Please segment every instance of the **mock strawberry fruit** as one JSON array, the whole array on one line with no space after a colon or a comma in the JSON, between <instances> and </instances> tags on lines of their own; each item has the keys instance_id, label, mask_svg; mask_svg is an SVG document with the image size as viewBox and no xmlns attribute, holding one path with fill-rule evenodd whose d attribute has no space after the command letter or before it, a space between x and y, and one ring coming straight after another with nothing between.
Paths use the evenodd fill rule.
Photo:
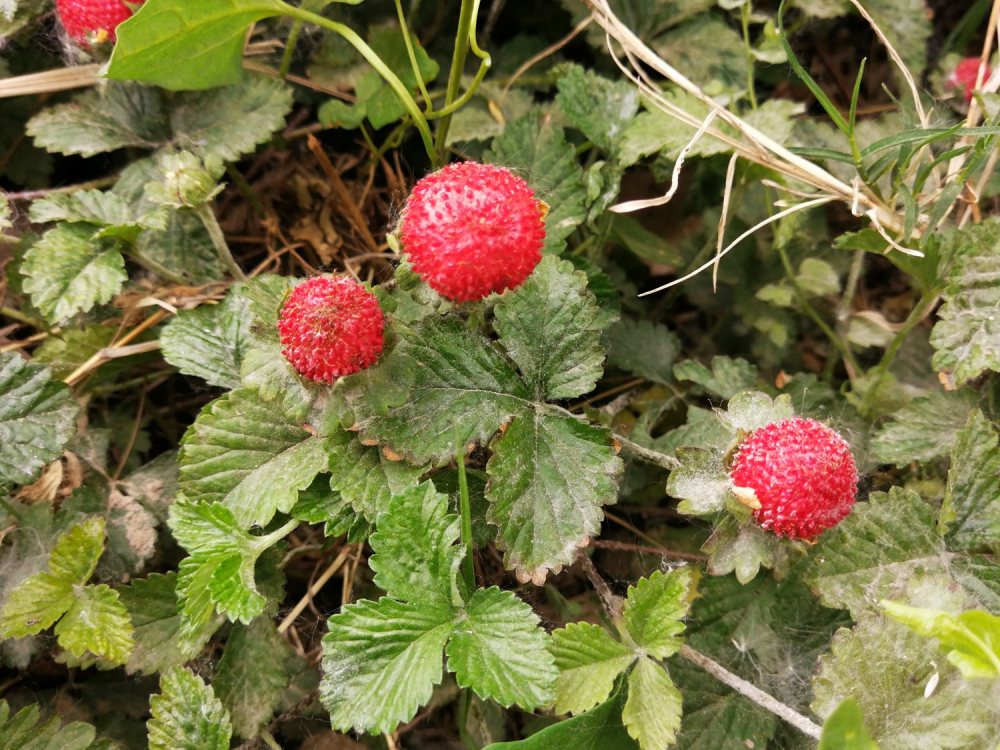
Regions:
<instances>
[{"instance_id":1,"label":"mock strawberry fruit","mask_svg":"<svg viewBox=\"0 0 1000 750\"><path fill-rule=\"evenodd\" d=\"M754 508L754 520L762 527L784 537L809 540L837 524L850 513L857 494L858 471L849 445L837 432L813 419L794 417L766 425L753 431L739 444L730 472L736 496L745 504Z\"/></svg>"},{"instance_id":2,"label":"mock strawberry fruit","mask_svg":"<svg viewBox=\"0 0 1000 750\"><path fill-rule=\"evenodd\" d=\"M981 62L980 58L970 57L962 60L948 77L947 82L950 87L961 90L967 102L971 101L976 85L980 67L984 67L982 81L984 83L990 76L990 68Z\"/></svg>"},{"instance_id":3,"label":"mock strawberry fruit","mask_svg":"<svg viewBox=\"0 0 1000 750\"><path fill-rule=\"evenodd\" d=\"M538 200L526 182L505 168L472 162L451 164L417 182L409 198L402 221L401 242L414 270L429 286L445 297L458 302L482 299L492 293L516 288L529 276L540 260L544 236L545 204Z\"/></svg>"},{"instance_id":4,"label":"mock strawberry fruit","mask_svg":"<svg viewBox=\"0 0 1000 750\"><path fill-rule=\"evenodd\" d=\"M74 41L84 46L107 41L115 42L115 30L120 23L128 19L133 13L132 7L121 0L56 0L57 14L69 37ZM130 4L139 5L143 0L139 0Z\"/></svg>"},{"instance_id":5,"label":"mock strawberry fruit","mask_svg":"<svg viewBox=\"0 0 1000 750\"><path fill-rule=\"evenodd\" d=\"M277 325L284 355L301 375L310 380L326 383L369 367L376 362L384 346L384 316L376 297L360 283L347 276L322 276L310 279L294 288L283 305Z\"/></svg>"}]
</instances>

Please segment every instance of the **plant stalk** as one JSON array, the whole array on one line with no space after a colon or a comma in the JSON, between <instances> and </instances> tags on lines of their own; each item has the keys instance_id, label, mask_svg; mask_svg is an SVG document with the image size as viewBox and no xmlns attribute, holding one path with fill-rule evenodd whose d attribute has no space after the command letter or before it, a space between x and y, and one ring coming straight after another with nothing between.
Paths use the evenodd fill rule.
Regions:
<instances>
[{"instance_id":1,"label":"plant stalk","mask_svg":"<svg viewBox=\"0 0 1000 750\"><path fill-rule=\"evenodd\" d=\"M247 277L233 256L218 221L210 204L206 203L193 209L204 225L220 257L227 266L234 278L238 281L245 281Z\"/></svg>"},{"instance_id":2,"label":"plant stalk","mask_svg":"<svg viewBox=\"0 0 1000 750\"><path fill-rule=\"evenodd\" d=\"M462 563L462 571L467 590L470 594L476 587L474 559L474 544L472 532L471 513L471 507L465 462L464 446L460 443L456 455L456 461L459 483L459 495L461 522L461 537L462 543L465 548L465 553Z\"/></svg>"},{"instance_id":3,"label":"plant stalk","mask_svg":"<svg viewBox=\"0 0 1000 750\"><path fill-rule=\"evenodd\" d=\"M447 109L458 97L461 79L469 49L469 41L475 7L478 3L477 0L462 0L455 43L448 80L444 107ZM443 164L446 159L446 140L451 121L451 113L441 118L436 131L434 144L435 150L435 164L439 166Z\"/></svg>"}]
</instances>

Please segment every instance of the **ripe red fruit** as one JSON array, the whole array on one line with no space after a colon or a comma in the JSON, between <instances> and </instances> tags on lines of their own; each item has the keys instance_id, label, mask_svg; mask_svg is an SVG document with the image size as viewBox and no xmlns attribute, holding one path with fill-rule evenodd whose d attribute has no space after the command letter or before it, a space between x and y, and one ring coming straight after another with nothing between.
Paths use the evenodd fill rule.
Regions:
<instances>
[{"instance_id":1,"label":"ripe red fruit","mask_svg":"<svg viewBox=\"0 0 1000 750\"><path fill-rule=\"evenodd\" d=\"M88 46L93 42L115 41L115 30L120 23L130 18L134 10L121 0L55 0L59 18L69 37L81 45ZM139 0L132 5L139 5L143 0Z\"/></svg>"},{"instance_id":2,"label":"ripe red fruit","mask_svg":"<svg viewBox=\"0 0 1000 750\"><path fill-rule=\"evenodd\" d=\"M948 77L947 82L949 86L962 90L966 101L971 101L975 88L981 64L984 68L982 82L986 81L991 75L989 67L981 62L980 58L970 57L962 60Z\"/></svg>"},{"instance_id":3,"label":"ripe red fruit","mask_svg":"<svg viewBox=\"0 0 1000 750\"><path fill-rule=\"evenodd\" d=\"M371 366L378 358L384 346L384 316L376 297L360 283L346 276L322 276L310 279L294 288L283 305L277 325L284 355L301 375L313 381L331 383L338 377L349 375Z\"/></svg>"},{"instance_id":4,"label":"ripe red fruit","mask_svg":"<svg viewBox=\"0 0 1000 750\"><path fill-rule=\"evenodd\" d=\"M794 417L766 425L751 432L739 445L730 472L737 496L748 505L760 505L754 509L754 520L762 527L784 537L809 540L837 524L849 514L856 498L858 473L849 445L836 431L812 419Z\"/></svg>"},{"instance_id":5,"label":"ripe red fruit","mask_svg":"<svg viewBox=\"0 0 1000 750\"><path fill-rule=\"evenodd\" d=\"M502 167L471 162L450 164L417 182L409 198L402 221L401 234L402 244L415 272L430 286L446 298L460 302L482 299L491 293L516 288L528 277L540 260L545 231L544 224L545 207L524 180Z\"/></svg>"}]
</instances>

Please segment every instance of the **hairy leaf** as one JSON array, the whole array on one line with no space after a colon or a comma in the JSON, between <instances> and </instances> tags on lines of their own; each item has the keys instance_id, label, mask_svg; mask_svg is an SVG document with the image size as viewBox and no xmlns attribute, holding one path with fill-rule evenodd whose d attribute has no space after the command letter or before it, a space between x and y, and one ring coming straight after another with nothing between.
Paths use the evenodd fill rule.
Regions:
<instances>
[{"instance_id":1,"label":"hairy leaf","mask_svg":"<svg viewBox=\"0 0 1000 750\"><path fill-rule=\"evenodd\" d=\"M339 429L333 431L330 438L329 468L331 473L329 484L331 488L339 493L352 508L370 522L386 511L392 496L414 485L426 468L401 460L391 460L376 446L361 445L356 435Z\"/></svg>"},{"instance_id":2,"label":"hairy leaf","mask_svg":"<svg viewBox=\"0 0 1000 750\"><path fill-rule=\"evenodd\" d=\"M230 293L222 303L217 305L204 305L191 310L182 310L165 326L160 336L161 348L165 359L185 374L200 377L212 385L230 389L238 388L241 383L240 370L245 350L249 345L247 338L251 321L246 311L246 302L234 293Z\"/></svg>"},{"instance_id":3,"label":"hairy leaf","mask_svg":"<svg viewBox=\"0 0 1000 750\"><path fill-rule=\"evenodd\" d=\"M229 747L232 730L228 713L211 688L199 677L186 668L178 667L162 674L160 681L160 693L150 698L151 717L147 723L150 750L225 750Z\"/></svg>"},{"instance_id":4,"label":"hairy leaf","mask_svg":"<svg viewBox=\"0 0 1000 750\"><path fill-rule=\"evenodd\" d=\"M568 118L588 139L607 153L615 152L624 128L635 116L638 110L639 98L636 89L624 81L612 81L573 64L558 80L558 93L556 100Z\"/></svg>"},{"instance_id":5,"label":"hairy leaf","mask_svg":"<svg viewBox=\"0 0 1000 750\"><path fill-rule=\"evenodd\" d=\"M954 391L935 391L926 396L918 397L893 415L893 420L878 432L872 442L871 447L874 458L879 462L890 463L903 467L915 461L929 461L948 454L954 446L957 433L965 424L978 401L977 395L971 390Z\"/></svg>"},{"instance_id":6,"label":"hairy leaf","mask_svg":"<svg viewBox=\"0 0 1000 750\"><path fill-rule=\"evenodd\" d=\"M648 321L624 318L609 329L607 336L609 348L609 362L614 366L657 383L670 383L671 368L681 349L681 342L679 337L665 326Z\"/></svg>"},{"instance_id":7,"label":"hairy leaf","mask_svg":"<svg viewBox=\"0 0 1000 750\"><path fill-rule=\"evenodd\" d=\"M947 527L950 546L957 549L970 550L997 544L1000 539L1000 450L997 432L980 410L976 410L956 436L943 506L940 515L941 526Z\"/></svg>"},{"instance_id":8,"label":"hairy leaf","mask_svg":"<svg viewBox=\"0 0 1000 750\"><path fill-rule=\"evenodd\" d=\"M227 640L214 683L214 689L231 716L233 730L237 735L248 739L257 736L259 729L269 721L279 704L290 679L285 663L289 648L278 632L273 622L268 617L258 617L248 625L236 625Z\"/></svg>"},{"instance_id":9,"label":"hairy leaf","mask_svg":"<svg viewBox=\"0 0 1000 750\"><path fill-rule=\"evenodd\" d=\"M611 693L616 679L636 658L634 651L612 638L604 628L587 622L575 622L553 632L551 648L559 674L556 690L555 712L560 713L579 713L590 710L607 699Z\"/></svg>"},{"instance_id":10,"label":"hairy leaf","mask_svg":"<svg viewBox=\"0 0 1000 750\"><path fill-rule=\"evenodd\" d=\"M710 368L694 360L687 360L674 366L673 375L678 380L694 382L712 394L728 400L740 392L754 387L758 376L757 367L743 359L717 356L712 358Z\"/></svg>"},{"instance_id":11,"label":"hairy leaf","mask_svg":"<svg viewBox=\"0 0 1000 750\"><path fill-rule=\"evenodd\" d=\"M630 735L637 740L642 750L657 750L673 743L681 722L682 696L664 667L649 658L640 658L628 676L628 697L621 717Z\"/></svg>"},{"instance_id":12,"label":"hairy leaf","mask_svg":"<svg viewBox=\"0 0 1000 750\"><path fill-rule=\"evenodd\" d=\"M9 704L5 700L0 702L0 746L7 750L96 750L109 747L103 743L95 744L96 731L91 725L78 721L61 726L60 717L54 716L43 720L38 706L34 704L27 705L11 717Z\"/></svg>"},{"instance_id":13,"label":"hairy leaf","mask_svg":"<svg viewBox=\"0 0 1000 750\"><path fill-rule=\"evenodd\" d=\"M691 604L692 572L690 568L678 568L668 573L657 571L629 587L623 611L625 625L633 641L646 652L657 659L663 659L677 652L682 642L679 636L684 629L683 618L687 616Z\"/></svg>"},{"instance_id":14,"label":"hairy leaf","mask_svg":"<svg viewBox=\"0 0 1000 750\"><path fill-rule=\"evenodd\" d=\"M81 657L89 653L113 663L124 664L127 660L133 647L132 626L128 612L119 599L118 592L103 584L75 588L73 601L66 613L56 625L54 631L61 646L74 656Z\"/></svg>"}]
</instances>

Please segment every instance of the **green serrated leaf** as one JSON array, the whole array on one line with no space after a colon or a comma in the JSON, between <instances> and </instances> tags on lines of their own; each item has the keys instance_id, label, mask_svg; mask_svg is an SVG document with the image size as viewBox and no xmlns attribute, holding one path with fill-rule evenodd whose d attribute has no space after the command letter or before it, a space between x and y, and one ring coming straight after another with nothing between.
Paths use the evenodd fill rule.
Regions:
<instances>
[{"instance_id":1,"label":"green serrated leaf","mask_svg":"<svg viewBox=\"0 0 1000 750\"><path fill-rule=\"evenodd\" d=\"M611 693L617 677L637 658L633 650L613 639L604 628L590 623L576 622L554 631L552 635L551 648L559 672L554 710L558 713L579 713L590 710L607 699Z\"/></svg>"},{"instance_id":2,"label":"green serrated leaf","mask_svg":"<svg viewBox=\"0 0 1000 750\"><path fill-rule=\"evenodd\" d=\"M225 750L229 748L232 730L228 713L211 688L203 680L188 669L177 667L163 674L160 680L160 693L150 698L151 717L147 723L149 750Z\"/></svg>"},{"instance_id":3,"label":"green serrated leaf","mask_svg":"<svg viewBox=\"0 0 1000 750\"><path fill-rule=\"evenodd\" d=\"M374 734L393 731L398 724L413 718L419 707L429 701L433 688L442 680L442 651L452 628L452 611L424 605L401 603L384 596L377 602L364 600L348 605L328 620L329 631L323 639L322 681L320 687L320 699L329 712L331 725L339 731L368 732Z\"/></svg>"},{"instance_id":4,"label":"green serrated leaf","mask_svg":"<svg viewBox=\"0 0 1000 750\"><path fill-rule=\"evenodd\" d=\"M118 592L103 584L75 588L72 604L56 625L54 631L61 646L74 656L81 657L88 653L116 664L125 664L133 647L132 626L128 612L119 599Z\"/></svg>"},{"instance_id":5,"label":"green serrated leaf","mask_svg":"<svg viewBox=\"0 0 1000 750\"><path fill-rule=\"evenodd\" d=\"M393 404L384 411L374 399L380 395L370 387L365 389L364 399L355 402L362 436L390 446L416 463L449 461L454 457L457 446L488 439L503 423L528 405L529 392L494 344L478 334L470 331L455 317L427 319L402 335L399 342L369 377L384 379L393 389Z\"/></svg>"},{"instance_id":6,"label":"green serrated leaf","mask_svg":"<svg viewBox=\"0 0 1000 750\"><path fill-rule=\"evenodd\" d=\"M679 512L694 515L710 515L723 511L732 482L723 465L722 455L716 451L692 447L680 447L675 451L681 466L671 472L666 488L668 494L681 500L678 506Z\"/></svg>"},{"instance_id":7,"label":"green serrated leaf","mask_svg":"<svg viewBox=\"0 0 1000 750\"><path fill-rule=\"evenodd\" d=\"M522 601L512 592L493 587L477 589L466 605L464 615L456 624L446 649L449 670L454 672L459 686L473 689L481 698L493 700L506 707L516 704L528 712L551 703L557 672L552 654L547 649L545 632L539 626L539 619L528 604Z\"/></svg>"},{"instance_id":8,"label":"green serrated leaf","mask_svg":"<svg viewBox=\"0 0 1000 750\"><path fill-rule=\"evenodd\" d=\"M972 550L998 544L1000 539L1000 450L998 432L978 409L972 413L966 424L956 435L944 501L941 509L939 522L942 528L947 528L949 544L953 549Z\"/></svg>"},{"instance_id":9,"label":"green serrated leaf","mask_svg":"<svg viewBox=\"0 0 1000 750\"><path fill-rule=\"evenodd\" d=\"M574 270L572 263L550 256L544 258L525 282L514 291L504 295L494 309L496 320L494 325L501 343L520 370L538 400L556 400L576 397L591 391L603 372L604 349L600 339L600 310L593 295L588 291L586 274Z\"/></svg>"},{"instance_id":10,"label":"green serrated leaf","mask_svg":"<svg viewBox=\"0 0 1000 750\"><path fill-rule=\"evenodd\" d=\"M730 398L725 415L725 420L737 431L748 433L767 424L795 416L790 395L784 394L772 399L764 393L754 391L739 392Z\"/></svg>"},{"instance_id":11,"label":"green serrated leaf","mask_svg":"<svg viewBox=\"0 0 1000 750\"><path fill-rule=\"evenodd\" d=\"M296 505L291 509L290 514L295 518L308 523L324 523L324 536L331 537L346 535L348 543L356 543L366 540L371 530L371 524L355 510L339 492L330 489L328 476L319 475L309 488L300 492Z\"/></svg>"},{"instance_id":12,"label":"green serrated leaf","mask_svg":"<svg viewBox=\"0 0 1000 750\"><path fill-rule=\"evenodd\" d=\"M121 587L118 591L121 601L131 615L134 645L126 666L127 673L153 674L181 665L194 657L208 641L215 629L216 621L214 617L193 637L186 639L180 637L181 616L176 591L177 574L173 572L165 575L153 574L146 578L136 579L128 586Z\"/></svg>"},{"instance_id":13,"label":"green serrated leaf","mask_svg":"<svg viewBox=\"0 0 1000 750\"><path fill-rule=\"evenodd\" d=\"M127 277L122 256L116 249L107 247L94 238L94 227L84 224L62 224L48 232L27 251L21 268L24 290L31 295L32 304L52 323L60 323L79 313L90 311L95 305L107 303L119 292Z\"/></svg>"},{"instance_id":14,"label":"green serrated leaf","mask_svg":"<svg viewBox=\"0 0 1000 750\"><path fill-rule=\"evenodd\" d=\"M0 746L7 750L111 750L104 742L95 744L96 731L93 726L82 722L73 722L62 726L59 718L55 715L43 721L38 705L32 704L24 707L11 717L9 704L5 700L0 702Z\"/></svg>"},{"instance_id":15,"label":"green serrated leaf","mask_svg":"<svg viewBox=\"0 0 1000 750\"><path fill-rule=\"evenodd\" d=\"M858 504L852 513L836 527L823 535L812 554L808 574L825 606L845 608L857 613L869 608L880 599L894 598L914 573L947 572L942 542L934 527L933 511L915 492L893 487L888 493L872 492L867 503Z\"/></svg>"},{"instance_id":16,"label":"green serrated leaf","mask_svg":"<svg viewBox=\"0 0 1000 750\"><path fill-rule=\"evenodd\" d=\"M582 173L572 145L567 142L562 129L544 121L541 111L534 111L507 125L502 135L494 140L484 160L513 169L527 181L538 197L551 207L546 219L546 236L544 253L558 254L565 245L566 238L585 220L587 195Z\"/></svg>"},{"instance_id":17,"label":"green serrated leaf","mask_svg":"<svg viewBox=\"0 0 1000 750\"><path fill-rule=\"evenodd\" d=\"M1000 255L995 253L999 224L991 220L970 236L970 246L963 249L948 277L948 285L943 295L945 303L938 311L938 321L931 332L931 343L936 350L931 365L936 369L949 371L956 384L962 384L988 371L1000 371L1000 316L995 315L1000 302Z\"/></svg>"},{"instance_id":18,"label":"green serrated leaf","mask_svg":"<svg viewBox=\"0 0 1000 750\"><path fill-rule=\"evenodd\" d=\"M881 428L872 441L871 446L873 456L879 463L893 463L901 468L913 462L925 462L948 454L954 446L957 433L965 424L979 400L975 392L968 390L953 391L935 391L928 395L916 398L909 404L893 414L893 421Z\"/></svg>"},{"instance_id":19,"label":"green serrated leaf","mask_svg":"<svg viewBox=\"0 0 1000 750\"><path fill-rule=\"evenodd\" d=\"M26 484L32 481L44 465L58 458L75 431L78 408L69 390L63 383L53 382L48 368L29 363L16 353L0 354L0 484Z\"/></svg>"},{"instance_id":20,"label":"green serrated leaf","mask_svg":"<svg viewBox=\"0 0 1000 750\"><path fill-rule=\"evenodd\" d=\"M682 349L679 337L665 326L645 320L624 318L609 329L606 337L609 347L608 356L610 364L623 370L659 383L670 383L671 366Z\"/></svg>"},{"instance_id":21,"label":"green serrated leaf","mask_svg":"<svg viewBox=\"0 0 1000 750\"><path fill-rule=\"evenodd\" d=\"M457 573L465 549L455 545L459 538L459 518L448 512L448 497L437 492L433 484L429 481L408 489L392 499L385 513L378 516L377 529L370 541L374 553L368 562L375 574L374 582L392 598L417 602L436 608L445 609L462 604L457 582Z\"/></svg>"},{"instance_id":22,"label":"green serrated leaf","mask_svg":"<svg viewBox=\"0 0 1000 750\"><path fill-rule=\"evenodd\" d=\"M392 461L376 446L363 446L354 435L342 430L335 430L330 438L329 469L331 473L329 484L356 511L372 522L379 515L385 512L393 495L415 484L426 468L400 460Z\"/></svg>"},{"instance_id":23,"label":"green serrated leaf","mask_svg":"<svg viewBox=\"0 0 1000 750\"><path fill-rule=\"evenodd\" d=\"M89 190L82 190L67 194L55 194L47 198L35 201L31 204L30 216L32 223L47 223L60 221L79 222L112 227L138 227L129 204L119 195L111 191Z\"/></svg>"},{"instance_id":24,"label":"green serrated leaf","mask_svg":"<svg viewBox=\"0 0 1000 750\"><path fill-rule=\"evenodd\" d=\"M923 637L937 639L942 647L950 649L947 659L957 667L966 679L990 679L1000 677L1000 618L979 610L966 611L957 616L945 611L927 608L912 607L895 602L882 602L882 607L890 617L902 623Z\"/></svg>"},{"instance_id":25,"label":"green serrated leaf","mask_svg":"<svg viewBox=\"0 0 1000 750\"><path fill-rule=\"evenodd\" d=\"M229 635L218 669L214 683L215 692L229 712L234 732L239 736L248 739L256 737L261 727L269 721L279 705L290 678L285 663L290 648L279 634L273 621L266 617L259 617L247 626L237 625Z\"/></svg>"},{"instance_id":26,"label":"green serrated leaf","mask_svg":"<svg viewBox=\"0 0 1000 750\"><path fill-rule=\"evenodd\" d=\"M710 393L727 399L731 398L741 391L754 387L758 376L757 367L742 359L717 356L711 360L711 369L696 361L690 359L673 367L673 374L678 380L695 382Z\"/></svg>"},{"instance_id":27,"label":"green serrated leaf","mask_svg":"<svg viewBox=\"0 0 1000 750\"><path fill-rule=\"evenodd\" d=\"M682 619L686 617L691 605L692 573L691 568L677 568L667 573L658 570L629 587L623 611L624 620L630 636L636 644L653 657L663 659L675 653L680 648L682 641L679 636L685 627Z\"/></svg>"},{"instance_id":28,"label":"green serrated leaf","mask_svg":"<svg viewBox=\"0 0 1000 750\"><path fill-rule=\"evenodd\" d=\"M230 508L240 526L263 525L271 520L276 512L288 512L294 504L299 490L306 488L327 465L326 440L285 415L277 402L264 402L250 388L240 388L218 399L203 410L182 441L180 460L180 489L191 499L201 503L221 502Z\"/></svg>"},{"instance_id":29,"label":"green serrated leaf","mask_svg":"<svg viewBox=\"0 0 1000 750\"><path fill-rule=\"evenodd\" d=\"M629 733L639 744L641 750L656 750L672 745L681 724L682 696L664 667L649 658L639 658L628 677L628 696L622 714L622 720Z\"/></svg>"},{"instance_id":30,"label":"green serrated leaf","mask_svg":"<svg viewBox=\"0 0 1000 750\"><path fill-rule=\"evenodd\" d=\"M494 452L487 465L488 480L489 522L499 527L505 562L522 579L543 579L548 571L572 563L579 548L598 532L603 516L602 506L617 501L617 476L622 472L622 461L612 452L610 432L574 418L535 412L515 418L494 446Z\"/></svg>"},{"instance_id":31,"label":"green serrated leaf","mask_svg":"<svg viewBox=\"0 0 1000 750\"><path fill-rule=\"evenodd\" d=\"M304 419L315 399L315 392L306 381L298 375L289 361L283 356L281 345L276 341L256 344L244 354L240 373L244 387L254 390L262 401L274 403L274 408L279 410L291 418Z\"/></svg>"},{"instance_id":32,"label":"green serrated leaf","mask_svg":"<svg viewBox=\"0 0 1000 750\"><path fill-rule=\"evenodd\" d=\"M253 23L282 13L283 4L277 0L222 0L204 5L193 5L182 0L150 0L131 18L116 29L117 41L107 72L110 78L122 80L140 80L172 90L210 88L234 83L241 79L243 50L247 28Z\"/></svg>"},{"instance_id":33,"label":"green serrated leaf","mask_svg":"<svg viewBox=\"0 0 1000 750\"><path fill-rule=\"evenodd\" d=\"M708 572L714 576L720 576L735 572L738 581L745 584L752 580L762 567L780 571L786 567L788 554L779 538L752 522L741 523L733 516L726 516L718 523L702 549L709 553Z\"/></svg>"},{"instance_id":34,"label":"green serrated leaf","mask_svg":"<svg viewBox=\"0 0 1000 750\"><path fill-rule=\"evenodd\" d=\"M849 697L844 700L830 715L824 723L822 736L820 738L818 750L879 750L877 745L872 740L865 727L861 709L856 699Z\"/></svg>"},{"instance_id":35,"label":"green serrated leaf","mask_svg":"<svg viewBox=\"0 0 1000 750\"><path fill-rule=\"evenodd\" d=\"M622 81L613 81L586 70L574 64L558 79L557 103L572 123L577 128L593 143L609 154L616 152L622 131L638 112L639 98L636 88Z\"/></svg>"},{"instance_id":36,"label":"green serrated leaf","mask_svg":"<svg viewBox=\"0 0 1000 750\"><path fill-rule=\"evenodd\" d=\"M195 309L180 311L164 328L160 336L161 348L165 359L185 374L200 377L213 385L231 389L238 388L241 383L240 371L245 350L249 345L247 339L251 321L246 311L246 302L232 292L220 305L203 305Z\"/></svg>"}]
</instances>

